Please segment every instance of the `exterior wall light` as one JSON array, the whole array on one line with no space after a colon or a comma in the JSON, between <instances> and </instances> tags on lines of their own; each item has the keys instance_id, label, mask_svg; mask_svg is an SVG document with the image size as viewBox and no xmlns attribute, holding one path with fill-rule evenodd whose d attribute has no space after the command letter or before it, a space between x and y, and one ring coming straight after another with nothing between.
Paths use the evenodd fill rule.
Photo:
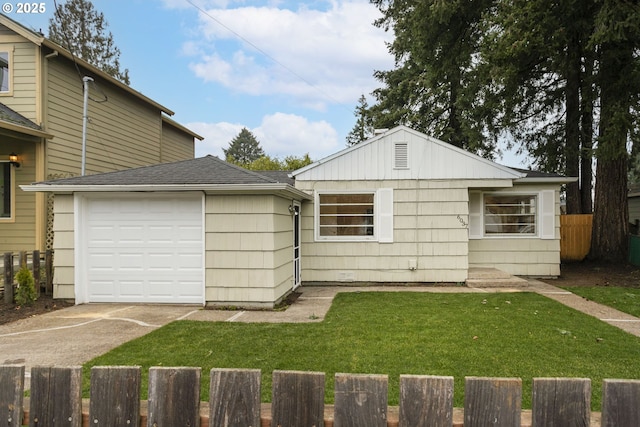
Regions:
<instances>
[{"instance_id":1,"label":"exterior wall light","mask_svg":"<svg viewBox=\"0 0 640 427\"><path fill-rule=\"evenodd\" d=\"M9 163L18 168L20 167L20 164L18 156L13 152L9 155Z\"/></svg>"}]
</instances>

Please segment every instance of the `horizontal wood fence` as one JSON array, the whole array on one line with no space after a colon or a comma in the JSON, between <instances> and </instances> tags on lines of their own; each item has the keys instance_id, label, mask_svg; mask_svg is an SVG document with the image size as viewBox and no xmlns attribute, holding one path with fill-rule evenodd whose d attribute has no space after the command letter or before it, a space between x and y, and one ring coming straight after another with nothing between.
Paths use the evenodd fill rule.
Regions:
<instances>
[{"instance_id":1,"label":"horizontal wood fence","mask_svg":"<svg viewBox=\"0 0 640 427\"><path fill-rule=\"evenodd\" d=\"M210 398L208 402L200 402L201 369L192 367L151 367L148 376L148 401L140 401L141 368L137 367L92 367L90 383L90 398L83 412L81 367L34 367L31 371L31 392L28 404L24 396L24 365L0 365L0 424L10 427L24 425L44 427L52 426L165 427L188 426L245 427L249 426L278 427L378 427L397 426L401 427L486 426L521 427L521 406L522 384L519 378L496 378L466 377L463 422L453 421L453 377L439 376L401 375L399 407L388 408L387 375L335 374L335 400L332 413L328 413L324 403L325 374L317 372L273 371L272 403L266 412L260 402L261 371L250 369L211 369L210 374ZM575 378L534 378L531 425L535 427L550 426L590 426L591 383L589 379ZM603 427L636 427L640 425L640 380L604 380L601 421Z\"/></svg>"},{"instance_id":2,"label":"horizontal wood fence","mask_svg":"<svg viewBox=\"0 0 640 427\"><path fill-rule=\"evenodd\" d=\"M29 267L33 274L36 287L36 292L38 296L43 292L48 295L53 294L53 250L47 250L42 254L37 249L31 252L23 251L16 253L10 252L4 253L2 264L0 266L0 290L4 295L4 303L13 303L14 297L15 275L18 269L25 265Z\"/></svg>"},{"instance_id":3,"label":"horizontal wood fence","mask_svg":"<svg viewBox=\"0 0 640 427\"><path fill-rule=\"evenodd\" d=\"M592 224L593 218L593 214L574 214L572 215L560 215L560 232L561 236L560 245L560 253L561 261L582 261L588 255L591 246Z\"/></svg>"}]
</instances>

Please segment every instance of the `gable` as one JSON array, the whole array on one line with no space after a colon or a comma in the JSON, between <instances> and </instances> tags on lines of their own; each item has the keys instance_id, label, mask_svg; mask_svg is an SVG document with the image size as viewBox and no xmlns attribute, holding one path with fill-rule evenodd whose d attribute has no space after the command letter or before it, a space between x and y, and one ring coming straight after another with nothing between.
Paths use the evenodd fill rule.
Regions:
<instances>
[{"instance_id":1,"label":"gable","mask_svg":"<svg viewBox=\"0 0 640 427\"><path fill-rule=\"evenodd\" d=\"M314 181L331 180L377 180L448 179L517 179L525 176L524 174L498 164L406 127L399 126L383 134L346 149L292 173L296 180L310 180Z\"/></svg>"}]
</instances>

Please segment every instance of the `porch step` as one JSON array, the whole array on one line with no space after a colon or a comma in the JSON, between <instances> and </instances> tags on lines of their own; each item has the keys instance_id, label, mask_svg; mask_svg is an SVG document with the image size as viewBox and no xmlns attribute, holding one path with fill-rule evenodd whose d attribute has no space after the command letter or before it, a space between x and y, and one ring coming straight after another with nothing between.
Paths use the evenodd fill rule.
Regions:
<instances>
[{"instance_id":1,"label":"porch step","mask_svg":"<svg viewBox=\"0 0 640 427\"><path fill-rule=\"evenodd\" d=\"M527 280L517 277L503 271L493 268L470 268L468 272L468 278L466 281L467 286L472 287L500 287L517 288L526 287L529 285Z\"/></svg>"}]
</instances>

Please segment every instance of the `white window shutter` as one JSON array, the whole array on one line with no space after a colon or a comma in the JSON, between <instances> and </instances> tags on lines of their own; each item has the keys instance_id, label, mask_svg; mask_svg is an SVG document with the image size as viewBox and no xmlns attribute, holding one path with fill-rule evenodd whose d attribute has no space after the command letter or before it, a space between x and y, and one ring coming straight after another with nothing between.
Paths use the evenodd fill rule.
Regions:
<instances>
[{"instance_id":1,"label":"white window shutter","mask_svg":"<svg viewBox=\"0 0 640 427\"><path fill-rule=\"evenodd\" d=\"M469 239L481 239L483 236L482 211L482 193L478 192L469 192Z\"/></svg>"},{"instance_id":2,"label":"white window shutter","mask_svg":"<svg viewBox=\"0 0 640 427\"><path fill-rule=\"evenodd\" d=\"M540 213L539 217L540 239L555 239L555 190L544 190L540 192Z\"/></svg>"},{"instance_id":3,"label":"white window shutter","mask_svg":"<svg viewBox=\"0 0 640 427\"><path fill-rule=\"evenodd\" d=\"M378 189L377 195L378 199L377 203L378 215L378 241L382 243L392 243L394 236L393 200L393 189L389 188Z\"/></svg>"}]
</instances>

